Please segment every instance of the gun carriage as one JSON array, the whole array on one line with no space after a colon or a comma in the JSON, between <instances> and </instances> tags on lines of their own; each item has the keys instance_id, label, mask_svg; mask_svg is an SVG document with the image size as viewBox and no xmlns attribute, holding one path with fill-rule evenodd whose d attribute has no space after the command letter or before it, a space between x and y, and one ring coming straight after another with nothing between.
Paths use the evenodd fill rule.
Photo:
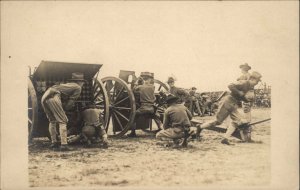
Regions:
<instances>
[{"instance_id":1,"label":"gun carriage","mask_svg":"<svg viewBox=\"0 0 300 190\"><path fill-rule=\"evenodd\" d=\"M73 111L75 112L79 110L84 106L90 103L94 103L97 107L101 109L101 116L103 119L103 123L105 126L108 121L109 111L109 102L108 98L107 93L102 82L97 79L100 69L103 65L99 64L70 63L62 62L42 61L40 65L39 65L32 74L30 69L28 84L28 120L29 140L35 137L44 137L49 136L48 127L48 120L44 111L41 104L41 100L42 96L47 89L52 86L56 84L66 83L67 79L70 79L73 72L80 72L84 74L85 82L82 88L81 94L79 98L75 101L76 109ZM69 118L69 124L75 121ZM67 113L67 116L72 115L72 113Z\"/></svg>"},{"instance_id":2,"label":"gun carriage","mask_svg":"<svg viewBox=\"0 0 300 190\"><path fill-rule=\"evenodd\" d=\"M162 91L169 91L168 86L162 82L154 78L155 94L156 98L155 109L157 113L161 117L154 117L154 114L149 115L143 115L136 117L135 113L140 104L138 94L134 94L133 88L136 82L141 78L136 76L134 71L129 71L121 70L118 77L111 77L113 76L106 77L101 80L104 85L104 87L108 94L109 104L109 112L108 121L106 124L106 130L109 136L116 137L120 137L126 133L134 125L136 125L136 129L140 129L146 132L154 133L161 129L161 124L163 119L164 107L164 102L162 97L159 92Z\"/></svg>"}]
</instances>

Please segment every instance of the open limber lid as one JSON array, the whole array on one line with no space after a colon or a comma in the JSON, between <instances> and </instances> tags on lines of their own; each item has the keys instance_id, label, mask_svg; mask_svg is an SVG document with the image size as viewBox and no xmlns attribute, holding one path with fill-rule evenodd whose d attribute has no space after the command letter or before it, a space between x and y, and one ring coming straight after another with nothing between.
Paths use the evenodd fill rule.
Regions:
<instances>
[{"instance_id":1,"label":"open limber lid","mask_svg":"<svg viewBox=\"0 0 300 190\"><path fill-rule=\"evenodd\" d=\"M80 72L84 74L84 78L86 79L90 79L94 77L97 72L99 71L102 66L102 64L96 64L76 63L61 62L51 61L42 61L33 74L33 78L36 79L40 78L41 79L48 79L55 78L66 79L70 79L72 75L72 73L76 72Z\"/></svg>"}]
</instances>

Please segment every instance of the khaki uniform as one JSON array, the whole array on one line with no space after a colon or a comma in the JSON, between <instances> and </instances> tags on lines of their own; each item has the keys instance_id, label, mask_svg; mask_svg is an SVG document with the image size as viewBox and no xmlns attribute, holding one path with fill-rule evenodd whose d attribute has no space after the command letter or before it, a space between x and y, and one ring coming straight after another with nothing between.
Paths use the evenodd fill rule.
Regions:
<instances>
[{"instance_id":1,"label":"khaki uniform","mask_svg":"<svg viewBox=\"0 0 300 190\"><path fill-rule=\"evenodd\" d=\"M242 104L243 110L245 114L244 115L246 116L244 116L247 121L250 122L251 122L251 107L252 107L251 103L247 102L243 102ZM249 80L250 76L250 72L249 74L248 72L240 76L237 80L237 81L248 80Z\"/></svg>"},{"instance_id":2,"label":"khaki uniform","mask_svg":"<svg viewBox=\"0 0 300 190\"><path fill-rule=\"evenodd\" d=\"M155 86L151 84L142 84L144 85L140 85L135 88L134 87L134 92L139 93L140 100L141 106L136 111L136 115L147 114L153 114L154 112L154 106L153 108L156 98L154 93L155 91Z\"/></svg>"},{"instance_id":3,"label":"khaki uniform","mask_svg":"<svg viewBox=\"0 0 300 190\"><path fill-rule=\"evenodd\" d=\"M185 102L188 96L189 96L188 92L183 89L173 86L174 87L170 87L170 93L175 96L179 98L179 101L178 99L177 103L181 103Z\"/></svg>"},{"instance_id":4,"label":"khaki uniform","mask_svg":"<svg viewBox=\"0 0 300 190\"><path fill-rule=\"evenodd\" d=\"M226 119L229 115L232 120L232 124L227 130L226 135L225 133L225 138L229 138L238 126L246 122L238 111L238 103L239 101L243 101L247 102L247 100L246 100L238 94L238 91L242 91L244 93L248 92L248 91L253 89L250 85L248 81L243 80L238 82L234 84L230 84L229 87L231 94L226 96L222 102L216 115L216 117L213 121L205 123L200 127L203 128L207 128L213 126L222 124L225 119Z\"/></svg>"},{"instance_id":5,"label":"khaki uniform","mask_svg":"<svg viewBox=\"0 0 300 190\"><path fill-rule=\"evenodd\" d=\"M195 105L198 112L198 115L202 115L202 112L200 108L199 102L195 95L195 91L191 90L189 93L190 97L190 101L189 110L192 114L193 116L193 106Z\"/></svg>"},{"instance_id":6,"label":"khaki uniform","mask_svg":"<svg viewBox=\"0 0 300 190\"><path fill-rule=\"evenodd\" d=\"M156 138L163 140L172 139L176 139L183 138L184 136L184 129L185 127L189 127L191 126L190 119L192 119L192 115L190 112L184 105L180 104L174 104L169 107L166 110L164 114L163 129L156 134Z\"/></svg>"},{"instance_id":7,"label":"khaki uniform","mask_svg":"<svg viewBox=\"0 0 300 190\"><path fill-rule=\"evenodd\" d=\"M107 142L107 135L105 130L103 126L103 122L102 119L100 115L101 114L101 110L96 108L87 108L89 109L85 109L82 113L84 123L84 127L86 126L90 126L95 127L96 131L96 136L97 136L101 137L104 142ZM84 133L83 136L85 136Z\"/></svg>"},{"instance_id":8,"label":"khaki uniform","mask_svg":"<svg viewBox=\"0 0 300 190\"><path fill-rule=\"evenodd\" d=\"M54 94L44 102L42 102L42 106L44 110L49 121L49 132L51 137L52 143L56 143L57 139L56 124L59 124L59 127L61 139L61 144L67 144L67 128L66 126L68 122L68 119L66 115L64 110L66 110L70 109L68 100L69 101L73 101L77 99L80 95L81 91L81 87L76 83L65 83L67 84L55 85L53 86L48 89L43 96L45 96L46 93L51 91Z\"/></svg>"}]
</instances>

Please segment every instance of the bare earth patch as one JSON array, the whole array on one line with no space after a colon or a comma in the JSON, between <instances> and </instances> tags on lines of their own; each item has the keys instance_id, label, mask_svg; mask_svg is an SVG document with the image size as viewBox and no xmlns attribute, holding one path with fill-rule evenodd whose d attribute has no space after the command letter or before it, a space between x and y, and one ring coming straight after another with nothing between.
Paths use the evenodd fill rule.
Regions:
<instances>
[{"instance_id":1,"label":"bare earth patch","mask_svg":"<svg viewBox=\"0 0 300 190\"><path fill-rule=\"evenodd\" d=\"M252 144L241 143L236 139L232 138L231 141L236 145L232 146L221 145L220 141L223 135L213 131L203 131L201 141L190 141L187 149L174 149L162 146L152 135L139 131L139 138L129 139L130 138L114 139L110 139L110 146L108 149L94 148L84 148L81 146L74 146L75 150L70 152L55 152L48 149L50 142L47 138L41 138L35 139L35 145L29 148L29 178L30 186L35 187L68 186L194 186L217 185L268 185L270 181L270 122L265 122L254 127L252 135L253 139L262 141L262 143L250 143ZM270 109L252 109L253 121L270 118ZM223 126L230 125L230 120L224 122Z\"/></svg>"}]
</instances>

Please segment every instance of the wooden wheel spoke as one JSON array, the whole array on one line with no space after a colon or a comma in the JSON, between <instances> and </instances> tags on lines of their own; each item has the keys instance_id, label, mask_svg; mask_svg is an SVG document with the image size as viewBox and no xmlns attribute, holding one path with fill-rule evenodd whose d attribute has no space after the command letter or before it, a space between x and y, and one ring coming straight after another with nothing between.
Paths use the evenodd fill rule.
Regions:
<instances>
[{"instance_id":1,"label":"wooden wheel spoke","mask_svg":"<svg viewBox=\"0 0 300 190\"><path fill-rule=\"evenodd\" d=\"M113 102L115 99L116 87L116 83L113 88L112 99Z\"/></svg>"},{"instance_id":2,"label":"wooden wheel spoke","mask_svg":"<svg viewBox=\"0 0 300 190\"><path fill-rule=\"evenodd\" d=\"M105 129L106 130L106 134L108 130L111 117L112 117L111 112L109 112L108 117L107 125Z\"/></svg>"},{"instance_id":3,"label":"wooden wheel spoke","mask_svg":"<svg viewBox=\"0 0 300 190\"><path fill-rule=\"evenodd\" d=\"M130 120L128 118L123 115L123 114L116 110L114 110L115 112L116 113L128 122Z\"/></svg>"},{"instance_id":4,"label":"wooden wheel spoke","mask_svg":"<svg viewBox=\"0 0 300 190\"><path fill-rule=\"evenodd\" d=\"M100 95L101 91L98 91L96 95L94 96L93 101Z\"/></svg>"},{"instance_id":5,"label":"wooden wheel spoke","mask_svg":"<svg viewBox=\"0 0 300 190\"><path fill-rule=\"evenodd\" d=\"M113 107L120 110L131 110L131 108L123 107Z\"/></svg>"},{"instance_id":6,"label":"wooden wheel spoke","mask_svg":"<svg viewBox=\"0 0 300 190\"><path fill-rule=\"evenodd\" d=\"M150 129L152 132L152 119L150 119L149 124Z\"/></svg>"},{"instance_id":7,"label":"wooden wheel spoke","mask_svg":"<svg viewBox=\"0 0 300 190\"><path fill-rule=\"evenodd\" d=\"M115 114L117 113L113 113L115 118L117 121L117 122L122 129L123 131L124 129L117 115Z\"/></svg>"},{"instance_id":8,"label":"wooden wheel spoke","mask_svg":"<svg viewBox=\"0 0 300 190\"><path fill-rule=\"evenodd\" d=\"M158 91L160 91L162 87L162 85L160 85L158 89Z\"/></svg>"},{"instance_id":9,"label":"wooden wheel spoke","mask_svg":"<svg viewBox=\"0 0 300 190\"><path fill-rule=\"evenodd\" d=\"M106 91L109 92L110 92L114 85L112 81L111 80L107 80L109 81L106 81L105 86Z\"/></svg>"},{"instance_id":10,"label":"wooden wheel spoke","mask_svg":"<svg viewBox=\"0 0 300 190\"><path fill-rule=\"evenodd\" d=\"M94 103L96 104L100 104L104 102L104 100L100 99L102 100L100 100Z\"/></svg>"},{"instance_id":11,"label":"wooden wheel spoke","mask_svg":"<svg viewBox=\"0 0 300 190\"><path fill-rule=\"evenodd\" d=\"M94 82L93 90L93 94L96 92L99 87L98 83Z\"/></svg>"},{"instance_id":12,"label":"wooden wheel spoke","mask_svg":"<svg viewBox=\"0 0 300 190\"><path fill-rule=\"evenodd\" d=\"M119 91L115 98L115 102L117 100L121 93L124 89L123 85L120 91Z\"/></svg>"},{"instance_id":13,"label":"wooden wheel spoke","mask_svg":"<svg viewBox=\"0 0 300 190\"><path fill-rule=\"evenodd\" d=\"M127 99L129 99L129 96L126 97L119 101L115 103L115 105L119 104L123 102Z\"/></svg>"}]
</instances>

